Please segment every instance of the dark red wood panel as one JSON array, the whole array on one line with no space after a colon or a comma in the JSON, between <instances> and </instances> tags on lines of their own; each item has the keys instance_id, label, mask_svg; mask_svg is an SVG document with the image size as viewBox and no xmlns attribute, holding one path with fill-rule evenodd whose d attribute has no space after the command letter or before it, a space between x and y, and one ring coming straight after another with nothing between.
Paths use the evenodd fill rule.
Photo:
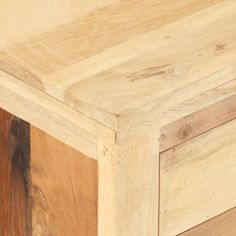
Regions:
<instances>
[{"instance_id":1,"label":"dark red wood panel","mask_svg":"<svg viewBox=\"0 0 236 236\"><path fill-rule=\"evenodd\" d=\"M0 236L27 236L30 229L31 223L28 216L29 212L30 204L28 193L28 183L29 178L28 174L29 164L29 125L25 122L12 116L12 115L0 108Z\"/></svg>"},{"instance_id":2,"label":"dark red wood panel","mask_svg":"<svg viewBox=\"0 0 236 236\"><path fill-rule=\"evenodd\" d=\"M8 113L0 109L0 235L3 236L9 236L10 234L10 221L11 201L10 197L11 195L11 160L9 150L9 139L10 133L11 119L11 115Z\"/></svg>"}]
</instances>

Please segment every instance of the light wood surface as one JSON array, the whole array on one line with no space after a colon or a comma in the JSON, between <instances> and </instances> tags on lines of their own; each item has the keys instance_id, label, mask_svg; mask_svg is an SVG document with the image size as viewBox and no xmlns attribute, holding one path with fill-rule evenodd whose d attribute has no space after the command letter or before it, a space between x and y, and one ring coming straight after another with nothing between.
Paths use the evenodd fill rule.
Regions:
<instances>
[{"instance_id":1,"label":"light wood surface","mask_svg":"<svg viewBox=\"0 0 236 236\"><path fill-rule=\"evenodd\" d=\"M89 236L93 236L97 235L97 216L98 180L97 165L96 161L83 155L78 151L62 143L31 125L31 169L30 173L32 182L30 187L31 191L32 205L32 236L44 236L48 235L59 236L74 236L78 235Z\"/></svg>"},{"instance_id":2,"label":"light wood surface","mask_svg":"<svg viewBox=\"0 0 236 236\"><path fill-rule=\"evenodd\" d=\"M236 205L235 178L235 157L236 125L233 121L199 136L163 153L159 157L159 152L217 126L218 122L226 122L234 112L230 102L235 99L236 57L236 0L87 0L18 1L11 0L1 3L0 40L0 107L31 124L31 168L33 209L32 222L33 235L67 235L130 236L158 236L174 236ZM159 147L161 141L160 128L165 127L169 138L169 130L175 134L188 120L187 116L204 116L210 112L210 106L221 115L215 119L211 118L211 124L197 125L198 131L183 139L169 139L164 148ZM222 105L225 110L220 113ZM85 213L82 217L79 212Z\"/></svg>"},{"instance_id":3,"label":"light wood surface","mask_svg":"<svg viewBox=\"0 0 236 236\"><path fill-rule=\"evenodd\" d=\"M132 140L124 145L110 145L100 140L98 142L98 157L99 181L98 230L98 236L134 236L157 236L158 232L159 186L159 133L154 132L148 135Z\"/></svg>"},{"instance_id":4,"label":"light wood surface","mask_svg":"<svg viewBox=\"0 0 236 236\"><path fill-rule=\"evenodd\" d=\"M225 123L236 118L236 95L232 95L232 96L212 105L206 107L197 111L192 114L182 118L172 123L161 128L160 152L162 152L177 145L184 142L212 129Z\"/></svg>"},{"instance_id":5,"label":"light wood surface","mask_svg":"<svg viewBox=\"0 0 236 236\"><path fill-rule=\"evenodd\" d=\"M233 79L236 75L236 58L235 41L236 31L235 22L236 2L231 0L189 0L173 1L169 0L161 1L152 0L146 1L135 0L121 1L98 1L96 5L89 1L83 4L79 1L67 0L50 12L53 19L49 18L49 12L39 23L51 26L43 28L38 27L38 15L30 17L34 31L28 31L26 27L19 27L16 22L17 33L22 34L22 40L16 43L9 41L7 36L1 38L0 69L25 82L89 117L114 130L122 130L117 136L117 141L122 140L143 131L146 127L155 122L159 116L172 107L203 92ZM22 19L33 12L34 8L38 10L54 6L55 2L46 3L46 1L37 4L33 0L28 8L24 8L24 2L15 5L13 9L24 9ZM9 29L10 35L14 39L14 32L11 28L13 13L9 13L12 0L3 6L4 14L10 15L0 26L4 33ZM62 19L58 21L60 11ZM78 8L83 8L81 13ZM71 6L75 8L72 12Z\"/></svg>"},{"instance_id":6,"label":"light wood surface","mask_svg":"<svg viewBox=\"0 0 236 236\"><path fill-rule=\"evenodd\" d=\"M218 104L231 97L235 95L236 87L236 79L232 80L214 88L202 93L197 96L191 98L173 107L162 115L163 116L159 119L160 125L162 127L167 126L174 122L183 118L189 116L198 111L211 106L215 106L215 104Z\"/></svg>"},{"instance_id":7,"label":"light wood surface","mask_svg":"<svg viewBox=\"0 0 236 236\"><path fill-rule=\"evenodd\" d=\"M236 149L236 119L184 143L161 154L160 177L160 236L172 236L178 234L195 226L232 208L236 205L236 186L235 182L236 174L236 161L235 157Z\"/></svg>"},{"instance_id":8,"label":"light wood surface","mask_svg":"<svg viewBox=\"0 0 236 236\"><path fill-rule=\"evenodd\" d=\"M0 15L3 17L0 23L0 32L5 36L0 38L0 48L4 48L13 44L25 41L32 37L36 34L42 33L46 31L53 30L55 27L71 22L77 18L85 15L102 7L110 5L116 2L116 0L85 0L87 1L79 0L42 0L38 1L32 0L22 0L17 2L13 0L9 0L5 1L1 1ZM43 11L43 17L41 16Z\"/></svg>"},{"instance_id":9,"label":"light wood surface","mask_svg":"<svg viewBox=\"0 0 236 236\"><path fill-rule=\"evenodd\" d=\"M198 226L197 226L190 230L179 235L180 236L235 236L236 234L236 227L235 223L236 217L236 208L234 208L230 210L206 222Z\"/></svg>"},{"instance_id":10,"label":"light wood surface","mask_svg":"<svg viewBox=\"0 0 236 236\"><path fill-rule=\"evenodd\" d=\"M37 90L13 77L8 75L4 72L0 72L0 106L9 112L19 117L36 126L65 143L79 150L89 157L96 159L96 138L99 137L111 143L115 143L116 135L114 131L104 126L82 114L77 112L54 99Z\"/></svg>"}]
</instances>

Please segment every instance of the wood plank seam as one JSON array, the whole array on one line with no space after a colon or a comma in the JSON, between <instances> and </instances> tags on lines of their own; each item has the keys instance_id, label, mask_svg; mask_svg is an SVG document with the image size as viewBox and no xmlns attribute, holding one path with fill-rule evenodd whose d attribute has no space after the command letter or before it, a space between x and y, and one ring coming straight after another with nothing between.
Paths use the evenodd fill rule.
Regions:
<instances>
[{"instance_id":1,"label":"wood plank seam","mask_svg":"<svg viewBox=\"0 0 236 236\"><path fill-rule=\"evenodd\" d=\"M159 161L158 176L158 235L156 236L160 236L160 222L161 210L160 212L161 199L160 195L161 189L161 154L159 151ZM159 145L160 147L160 139L162 138L159 138L158 146Z\"/></svg>"}]
</instances>

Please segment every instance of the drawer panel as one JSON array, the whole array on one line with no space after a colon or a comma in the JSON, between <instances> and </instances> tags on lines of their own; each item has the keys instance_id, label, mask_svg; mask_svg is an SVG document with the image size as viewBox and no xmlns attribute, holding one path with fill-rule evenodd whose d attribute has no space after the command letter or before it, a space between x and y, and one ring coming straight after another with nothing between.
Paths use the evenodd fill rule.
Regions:
<instances>
[{"instance_id":1,"label":"drawer panel","mask_svg":"<svg viewBox=\"0 0 236 236\"><path fill-rule=\"evenodd\" d=\"M235 225L236 219L236 208L234 208L230 210L206 222L190 230L179 235L180 236L205 236L203 235L210 236L235 236L236 234L236 223Z\"/></svg>"},{"instance_id":2,"label":"drawer panel","mask_svg":"<svg viewBox=\"0 0 236 236\"><path fill-rule=\"evenodd\" d=\"M221 126L177 146L162 153L160 157L160 236L171 236L179 234L234 207L236 203L236 121L235 119Z\"/></svg>"}]
</instances>

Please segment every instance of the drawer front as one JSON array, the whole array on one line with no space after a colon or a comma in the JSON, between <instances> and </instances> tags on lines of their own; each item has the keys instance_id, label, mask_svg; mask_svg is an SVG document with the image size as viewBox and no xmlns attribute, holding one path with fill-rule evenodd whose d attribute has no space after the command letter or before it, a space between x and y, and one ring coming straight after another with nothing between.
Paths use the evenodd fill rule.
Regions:
<instances>
[{"instance_id":1,"label":"drawer front","mask_svg":"<svg viewBox=\"0 0 236 236\"><path fill-rule=\"evenodd\" d=\"M161 153L160 160L160 236L171 236L179 234L220 214L236 206L236 119L199 136L180 145Z\"/></svg>"}]
</instances>

